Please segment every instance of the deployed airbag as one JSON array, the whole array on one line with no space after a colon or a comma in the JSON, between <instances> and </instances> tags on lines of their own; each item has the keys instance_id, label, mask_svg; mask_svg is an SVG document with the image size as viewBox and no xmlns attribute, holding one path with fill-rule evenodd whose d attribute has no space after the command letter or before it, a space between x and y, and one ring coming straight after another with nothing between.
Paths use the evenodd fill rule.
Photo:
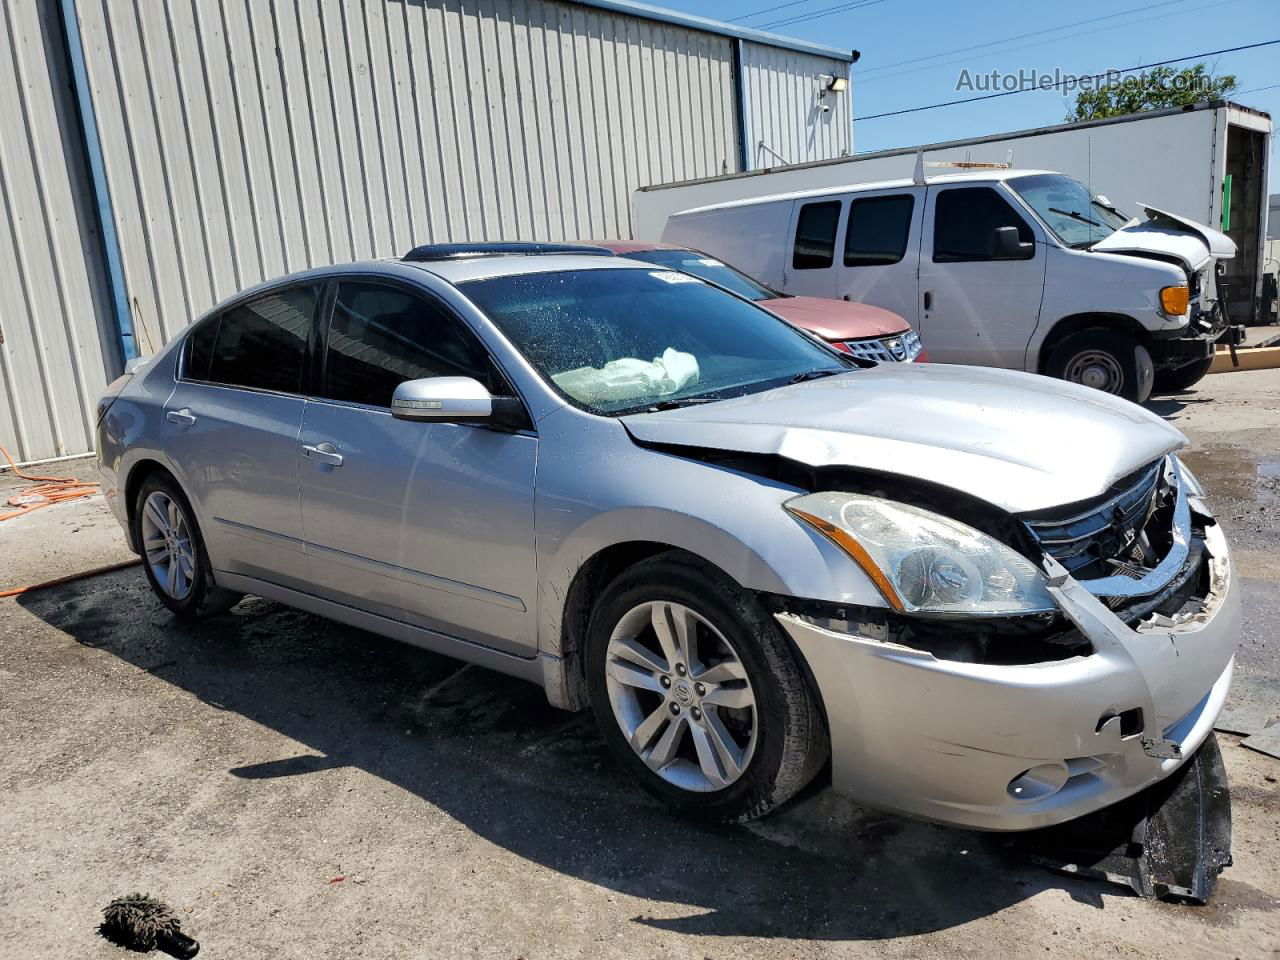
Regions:
<instances>
[{"instance_id":1,"label":"deployed airbag","mask_svg":"<svg viewBox=\"0 0 1280 960\"><path fill-rule=\"evenodd\" d=\"M669 347L651 361L630 357L610 361L600 368L584 366L553 375L552 379L563 391L575 399L588 403L631 400L649 397L661 397L673 394L699 378L698 360L691 354Z\"/></svg>"}]
</instances>

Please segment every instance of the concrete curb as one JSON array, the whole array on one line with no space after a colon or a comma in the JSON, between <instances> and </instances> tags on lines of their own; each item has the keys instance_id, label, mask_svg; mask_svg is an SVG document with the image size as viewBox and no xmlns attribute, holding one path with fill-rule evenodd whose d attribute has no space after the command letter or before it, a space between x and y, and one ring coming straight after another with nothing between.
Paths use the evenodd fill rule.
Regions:
<instances>
[{"instance_id":1,"label":"concrete curb","mask_svg":"<svg viewBox=\"0 0 1280 960\"><path fill-rule=\"evenodd\" d=\"M1280 346L1274 347L1237 348L1239 366L1233 366L1230 350L1219 348L1208 372L1212 374L1276 368L1280 366Z\"/></svg>"}]
</instances>

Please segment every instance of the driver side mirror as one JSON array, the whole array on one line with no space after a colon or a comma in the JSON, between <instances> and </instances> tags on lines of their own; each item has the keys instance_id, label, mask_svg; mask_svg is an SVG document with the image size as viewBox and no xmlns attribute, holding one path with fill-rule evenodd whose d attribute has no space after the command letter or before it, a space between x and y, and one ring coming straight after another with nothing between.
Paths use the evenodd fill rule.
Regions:
<instances>
[{"instance_id":1,"label":"driver side mirror","mask_svg":"<svg viewBox=\"0 0 1280 960\"><path fill-rule=\"evenodd\" d=\"M484 385L471 377L433 377L402 382L395 389L391 403L391 414L398 419L443 422L466 420L472 421L488 419L493 415L493 399Z\"/></svg>"},{"instance_id":2,"label":"driver side mirror","mask_svg":"<svg viewBox=\"0 0 1280 960\"><path fill-rule=\"evenodd\" d=\"M994 232L993 253L995 259L1008 260L1031 259L1034 254L1034 244L1020 241L1018 227L1009 225L995 228Z\"/></svg>"}]
</instances>

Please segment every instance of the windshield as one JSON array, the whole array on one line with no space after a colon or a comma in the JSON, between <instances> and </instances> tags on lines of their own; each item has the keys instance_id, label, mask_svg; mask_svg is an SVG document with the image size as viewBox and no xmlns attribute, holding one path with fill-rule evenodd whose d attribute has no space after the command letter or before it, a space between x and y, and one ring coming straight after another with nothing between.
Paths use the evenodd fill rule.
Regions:
<instances>
[{"instance_id":1,"label":"windshield","mask_svg":"<svg viewBox=\"0 0 1280 960\"><path fill-rule=\"evenodd\" d=\"M466 296L489 316L540 373L577 406L602 416L733 397L850 369L839 355L766 311L686 274L660 269L606 268L501 276L459 284Z\"/></svg>"},{"instance_id":2,"label":"windshield","mask_svg":"<svg viewBox=\"0 0 1280 960\"><path fill-rule=\"evenodd\" d=\"M758 301L781 298L781 294L773 291L730 266L697 251L685 249L657 249L621 254L626 258L640 260L657 264L710 281L752 301Z\"/></svg>"},{"instance_id":3,"label":"windshield","mask_svg":"<svg viewBox=\"0 0 1280 960\"><path fill-rule=\"evenodd\" d=\"M1008 179L1007 183L1032 207L1042 220L1064 245L1074 248L1088 247L1106 238L1126 223L1128 218L1092 197L1084 185L1073 179L1058 174L1041 174Z\"/></svg>"}]
</instances>

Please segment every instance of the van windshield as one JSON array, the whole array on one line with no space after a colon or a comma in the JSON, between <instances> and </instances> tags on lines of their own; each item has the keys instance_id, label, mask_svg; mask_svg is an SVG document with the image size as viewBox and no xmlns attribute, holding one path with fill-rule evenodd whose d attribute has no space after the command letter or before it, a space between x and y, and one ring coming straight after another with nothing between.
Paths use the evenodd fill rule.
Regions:
<instances>
[{"instance_id":1,"label":"van windshield","mask_svg":"<svg viewBox=\"0 0 1280 960\"><path fill-rule=\"evenodd\" d=\"M1089 247L1111 235L1129 220L1126 216L1092 196L1084 185L1073 179L1057 174L1038 174L1008 179L1007 184L1027 202L1046 225L1065 246L1077 249Z\"/></svg>"},{"instance_id":2,"label":"van windshield","mask_svg":"<svg viewBox=\"0 0 1280 960\"><path fill-rule=\"evenodd\" d=\"M459 283L459 290L486 314L554 388L578 407L599 415L612 416L729 398L849 371L851 364L834 351L770 313L699 279L668 269L602 268L500 276Z\"/></svg>"}]
</instances>

